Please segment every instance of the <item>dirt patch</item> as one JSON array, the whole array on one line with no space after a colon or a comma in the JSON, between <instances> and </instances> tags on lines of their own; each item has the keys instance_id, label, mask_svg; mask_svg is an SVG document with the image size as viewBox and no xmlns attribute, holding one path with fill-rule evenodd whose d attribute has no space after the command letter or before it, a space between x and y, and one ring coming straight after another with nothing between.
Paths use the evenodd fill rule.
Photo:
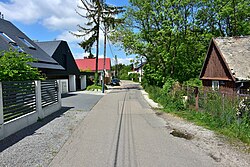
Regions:
<instances>
[{"instance_id":1,"label":"dirt patch","mask_svg":"<svg viewBox=\"0 0 250 167\"><path fill-rule=\"evenodd\" d=\"M154 113L159 116L164 114L162 113L164 112L158 111Z\"/></svg>"},{"instance_id":2,"label":"dirt patch","mask_svg":"<svg viewBox=\"0 0 250 167\"><path fill-rule=\"evenodd\" d=\"M211 153L208 153L209 156L217 162L221 162L221 158L220 158L217 156Z\"/></svg>"},{"instance_id":3,"label":"dirt patch","mask_svg":"<svg viewBox=\"0 0 250 167\"><path fill-rule=\"evenodd\" d=\"M196 125L187 121L183 119L168 113L157 114L159 111L155 113L160 117L164 119L166 123L166 127L170 132L173 136L187 139L187 141L199 148L203 151L215 161L221 165L219 166L232 167L250 167L250 153L245 150L249 150L249 146L247 146L241 142L233 142L227 139L225 136L216 134L212 131Z\"/></svg>"},{"instance_id":4,"label":"dirt patch","mask_svg":"<svg viewBox=\"0 0 250 167\"><path fill-rule=\"evenodd\" d=\"M175 129L174 129L169 133L172 135L176 137L183 138L189 140L193 139L193 135L189 133L185 132Z\"/></svg>"}]
</instances>

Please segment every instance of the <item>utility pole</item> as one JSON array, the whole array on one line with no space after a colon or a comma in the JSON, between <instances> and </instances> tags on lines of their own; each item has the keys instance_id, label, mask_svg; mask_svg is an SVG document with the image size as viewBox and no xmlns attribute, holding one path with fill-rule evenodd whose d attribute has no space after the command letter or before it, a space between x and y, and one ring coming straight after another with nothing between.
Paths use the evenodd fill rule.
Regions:
<instances>
[{"instance_id":1,"label":"utility pole","mask_svg":"<svg viewBox=\"0 0 250 167\"><path fill-rule=\"evenodd\" d=\"M115 70L115 76L117 79L118 75L118 62L117 55L115 55L115 67L116 65Z\"/></svg>"},{"instance_id":2,"label":"utility pole","mask_svg":"<svg viewBox=\"0 0 250 167\"><path fill-rule=\"evenodd\" d=\"M104 24L104 57L103 72L103 76L102 89L102 93L104 93L104 92L105 87L104 89L105 84L105 78L106 64L106 47L107 33L107 27L105 23Z\"/></svg>"},{"instance_id":3,"label":"utility pole","mask_svg":"<svg viewBox=\"0 0 250 167\"><path fill-rule=\"evenodd\" d=\"M143 67L142 60L143 57L141 55L141 62L140 73L140 77L139 81L141 84L142 80L142 71Z\"/></svg>"}]
</instances>

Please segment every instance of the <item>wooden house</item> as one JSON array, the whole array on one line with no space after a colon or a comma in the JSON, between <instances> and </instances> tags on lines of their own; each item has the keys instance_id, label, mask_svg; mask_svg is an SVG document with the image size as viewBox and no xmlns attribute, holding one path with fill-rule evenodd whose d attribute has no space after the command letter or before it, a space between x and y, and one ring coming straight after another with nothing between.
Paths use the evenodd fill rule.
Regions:
<instances>
[{"instance_id":1,"label":"wooden house","mask_svg":"<svg viewBox=\"0 0 250 167\"><path fill-rule=\"evenodd\" d=\"M231 94L236 93L245 93L250 87L250 35L245 37L225 37L213 38L210 43L206 57L200 74L200 78L202 81L204 88L207 89L217 90L223 93Z\"/></svg>"}]
</instances>

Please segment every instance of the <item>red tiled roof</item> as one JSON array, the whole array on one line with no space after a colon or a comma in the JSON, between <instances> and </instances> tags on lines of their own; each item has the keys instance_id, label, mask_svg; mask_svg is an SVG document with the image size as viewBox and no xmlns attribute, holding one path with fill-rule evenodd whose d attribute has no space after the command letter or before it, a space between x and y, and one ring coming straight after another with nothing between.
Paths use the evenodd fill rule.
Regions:
<instances>
[{"instance_id":1,"label":"red tiled roof","mask_svg":"<svg viewBox=\"0 0 250 167\"><path fill-rule=\"evenodd\" d=\"M95 71L96 63L96 58L86 58L84 59L75 59L77 65L79 69L79 70L84 71L93 71L93 72ZM103 70L104 62L104 58L99 58L98 61L98 71L102 71ZM111 70L111 62L110 58L106 58L106 70Z\"/></svg>"}]
</instances>

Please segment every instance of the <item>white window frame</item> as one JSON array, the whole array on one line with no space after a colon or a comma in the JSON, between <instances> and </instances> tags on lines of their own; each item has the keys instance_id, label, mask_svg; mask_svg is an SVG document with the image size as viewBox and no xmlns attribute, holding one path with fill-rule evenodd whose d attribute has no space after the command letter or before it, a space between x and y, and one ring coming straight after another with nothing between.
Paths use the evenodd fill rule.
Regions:
<instances>
[{"instance_id":1,"label":"white window frame","mask_svg":"<svg viewBox=\"0 0 250 167\"><path fill-rule=\"evenodd\" d=\"M1 35L3 39L4 37L4 41L5 39L8 43L12 43L16 44L17 43L6 34L4 32L0 32L0 37Z\"/></svg>"},{"instance_id":2,"label":"white window frame","mask_svg":"<svg viewBox=\"0 0 250 167\"><path fill-rule=\"evenodd\" d=\"M36 49L29 41L22 37L18 37L20 41L22 41L28 48L32 49Z\"/></svg>"},{"instance_id":3,"label":"white window frame","mask_svg":"<svg viewBox=\"0 0 250 167\"><path fill-rule=\"evenodd\" d=\"M218 81L212 81L212 90L216 91L220 90L219 89L220 82Z\"/></svg>"}]
</instances>

